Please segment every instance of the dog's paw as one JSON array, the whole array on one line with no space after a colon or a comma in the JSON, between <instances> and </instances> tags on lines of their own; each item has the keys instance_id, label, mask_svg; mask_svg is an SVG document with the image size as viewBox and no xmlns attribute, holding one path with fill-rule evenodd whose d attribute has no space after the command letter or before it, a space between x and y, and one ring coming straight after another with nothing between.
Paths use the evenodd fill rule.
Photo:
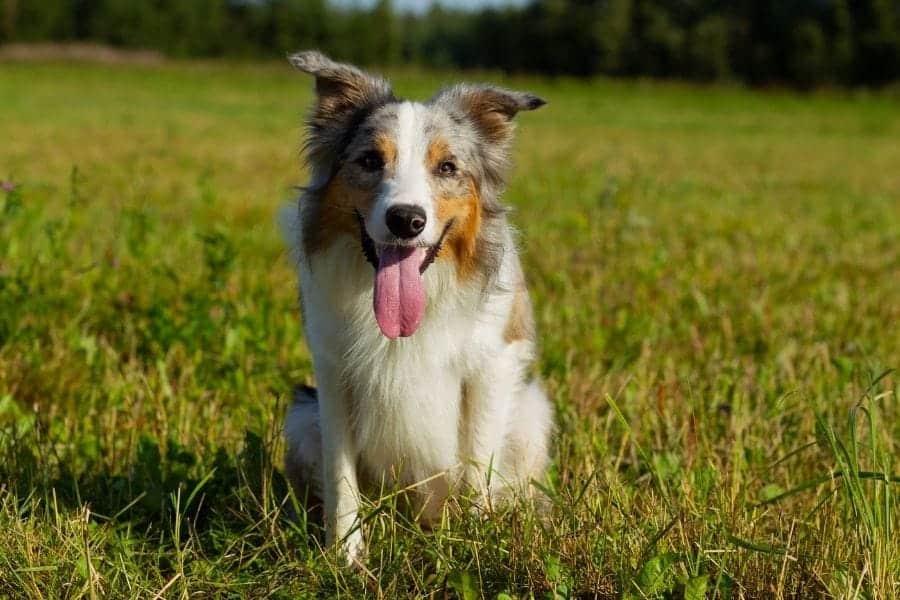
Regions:
<instances>
[{"instance_id":1,"label":"dog's paw","mask_svg":"<svg viewBox=\"0 0 900 600\"><path fill-rule=\"evenodd\" d=\"M494 490L490 480L484 471L475 465L473 465L466 469L465 479L468 496L471 503L471 510L474 512L485 512L491 508L494 497Z\"/></svg>"},{"instance_id":2,"label":"dog's paw","mask_svg":"<svg viewBox=\"0 0 900 600\"><path fill-rule=\"evenodd\" d=\"M349 534L343 541L341 545L341 550L343 555L347 562L347 566L353 567L359 569L365 569L364 565L366 556L366 547L360 530L358 529Z\"/></svg>"}]
</instances>

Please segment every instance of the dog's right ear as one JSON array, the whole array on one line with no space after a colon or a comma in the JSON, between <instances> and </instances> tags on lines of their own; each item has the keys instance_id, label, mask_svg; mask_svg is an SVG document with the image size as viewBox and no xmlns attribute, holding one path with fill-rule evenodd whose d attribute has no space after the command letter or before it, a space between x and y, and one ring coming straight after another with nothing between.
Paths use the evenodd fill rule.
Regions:
<instances>
[{"instance_id":1,"label":"dog's right ear","mask_svg":"<svg viewBox=\"0 0 900 600\"><path fill-rule=\"evenodd\" d=\"M287 58L295 68L315 76L315 86L317 102L309 121L311 139L309 145L310 158L321 160L336 158L362 120L376 108L395 99L389 83L381 78L367 73L351 65L335 62L320 52L311 50L293 53Z\"/></svg>"}]
</instances>

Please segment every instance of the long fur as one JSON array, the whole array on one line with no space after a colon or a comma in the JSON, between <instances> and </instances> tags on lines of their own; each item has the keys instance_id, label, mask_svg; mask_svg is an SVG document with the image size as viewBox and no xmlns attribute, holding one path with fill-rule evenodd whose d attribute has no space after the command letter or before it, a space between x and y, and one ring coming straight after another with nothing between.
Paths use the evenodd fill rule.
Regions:
<instances>
[{"instance_id":1,"label":"long fur","mask_svg":"<svg viewBox=\"0 0 900 600\"><path fill-rule=\"evenodd\" d=\"M360 559L364 550L363 535L357 521L361 486L368 482L415 486L423 520L437 520L447 495L468 488L485 497L523 488L546 471L553 411L538 381L528 378L535 351L531 310L513 234L500 201L515 113L543 105L539 97L488 86L454 86L424 104L398 101L385 81L311 51L291 56L293 65L316 76L317 103L310 118L306 155L314 180L301 197L293 218L283 218L283 227L292 240L298 264L305 334L312 353L318 388L299 393L285 423L288 474L297 491L311 489L323 499L328 538L339 543L351 561ZM419 238L432 244L451 210L462 211L451 232L454 238L422 276L428 304L423 320L411 338L387 339L373 318L373 269L361 253L361 234L347 218L351 201L365 217L364 228L378 243L384 235L383 208L398 200L421 202L430 222ZM356 156L387 138L398 158L370 183L370 173L353 166ZM460 166L459 176L444 177L422 166L426 155L446 146Z\"/></svg>"}]
</instances>

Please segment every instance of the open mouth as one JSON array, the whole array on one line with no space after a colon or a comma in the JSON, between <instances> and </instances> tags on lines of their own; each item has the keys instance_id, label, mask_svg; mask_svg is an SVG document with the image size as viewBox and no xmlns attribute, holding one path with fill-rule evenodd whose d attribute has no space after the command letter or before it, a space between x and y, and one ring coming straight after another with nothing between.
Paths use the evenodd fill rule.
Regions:
<instances>
[{"instance_id":1,"label":"open mouth","mask_svg":"<svg viewBox=\"0 0 900 600\"><path fill-rule=\"evenodd\" d=\"M376 244L366 231L364 218L358 210L354 210L359 227L362 251L367 261L377 270L379 266L379 253L376 249ZM424 273L437 257L442 247L445 237L456 219L452 217L445 226L436 244L427 247L424 259L419 267L420 275ZM383 248L395 247L412 249L418 247L395 244L381 244Z\"/></svg>"},{"instance_id":2,"label":"open mouth","mask_svg":"<svg viewBox=\"0 0 900 600\"><path fill-rule=\"evenodd\" d=\"M376 244L366 231L364 219L359 211L355 211L359 225L362 251L367 260L375 269L373 304L376 319L383 334L390 339L410 336L416 331L424 314L426 299L422 275L438 256L445 238L454 221L449 219L436 243L430 246L410 246L395 244Z\"/></svg>"}]
</instances>

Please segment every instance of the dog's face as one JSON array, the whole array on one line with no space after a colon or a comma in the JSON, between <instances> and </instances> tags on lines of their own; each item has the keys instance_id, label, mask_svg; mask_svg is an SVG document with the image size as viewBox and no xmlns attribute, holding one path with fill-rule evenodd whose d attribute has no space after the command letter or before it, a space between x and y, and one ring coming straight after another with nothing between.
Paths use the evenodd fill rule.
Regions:
<instances>
[{"instance_id":1,"label":"dog's face","mask_svg":"<svg viewBox=\"0 0 900 600\"><path fill-rule=\"evenodd\" d=\"M458 238L467 225L478 221L480 203L477 188L477 133L466 123L454 124L448 113L434 106L403 102L385 105L369 115L348 146L338 176L349 186L360 192L361 204L358 208L365 217L365 230L378 249L391 245L435 248L442 239L449 241ZM455 225L456 231L449 231Z\"/></svg>"},{"instance_id":2,"label":"dog's face","mask_svg":"<svg viewBox=\"0 0 900 600\"><path fill-rule=\"evenodd\" d=\"M317 104L311 118L307 155L319 178L321 207L316 231L308 231L306 245L325 246L329 237L351 232L358 236L366 256L375 268L374 305L376 319L383 333L390 338L413 335L425 312L424 275L434 260L454 261L458 277L467 278L477 269L479 242L484 216L498 213L497 197L507 159L513 117L519 110L531 110L545 104L539 97L489 86L457 86L442 91L424 104L395 99L387 82L313 52L303 52L290 57L296 67L316 76Z\"/></svg>"}]
</instances>

